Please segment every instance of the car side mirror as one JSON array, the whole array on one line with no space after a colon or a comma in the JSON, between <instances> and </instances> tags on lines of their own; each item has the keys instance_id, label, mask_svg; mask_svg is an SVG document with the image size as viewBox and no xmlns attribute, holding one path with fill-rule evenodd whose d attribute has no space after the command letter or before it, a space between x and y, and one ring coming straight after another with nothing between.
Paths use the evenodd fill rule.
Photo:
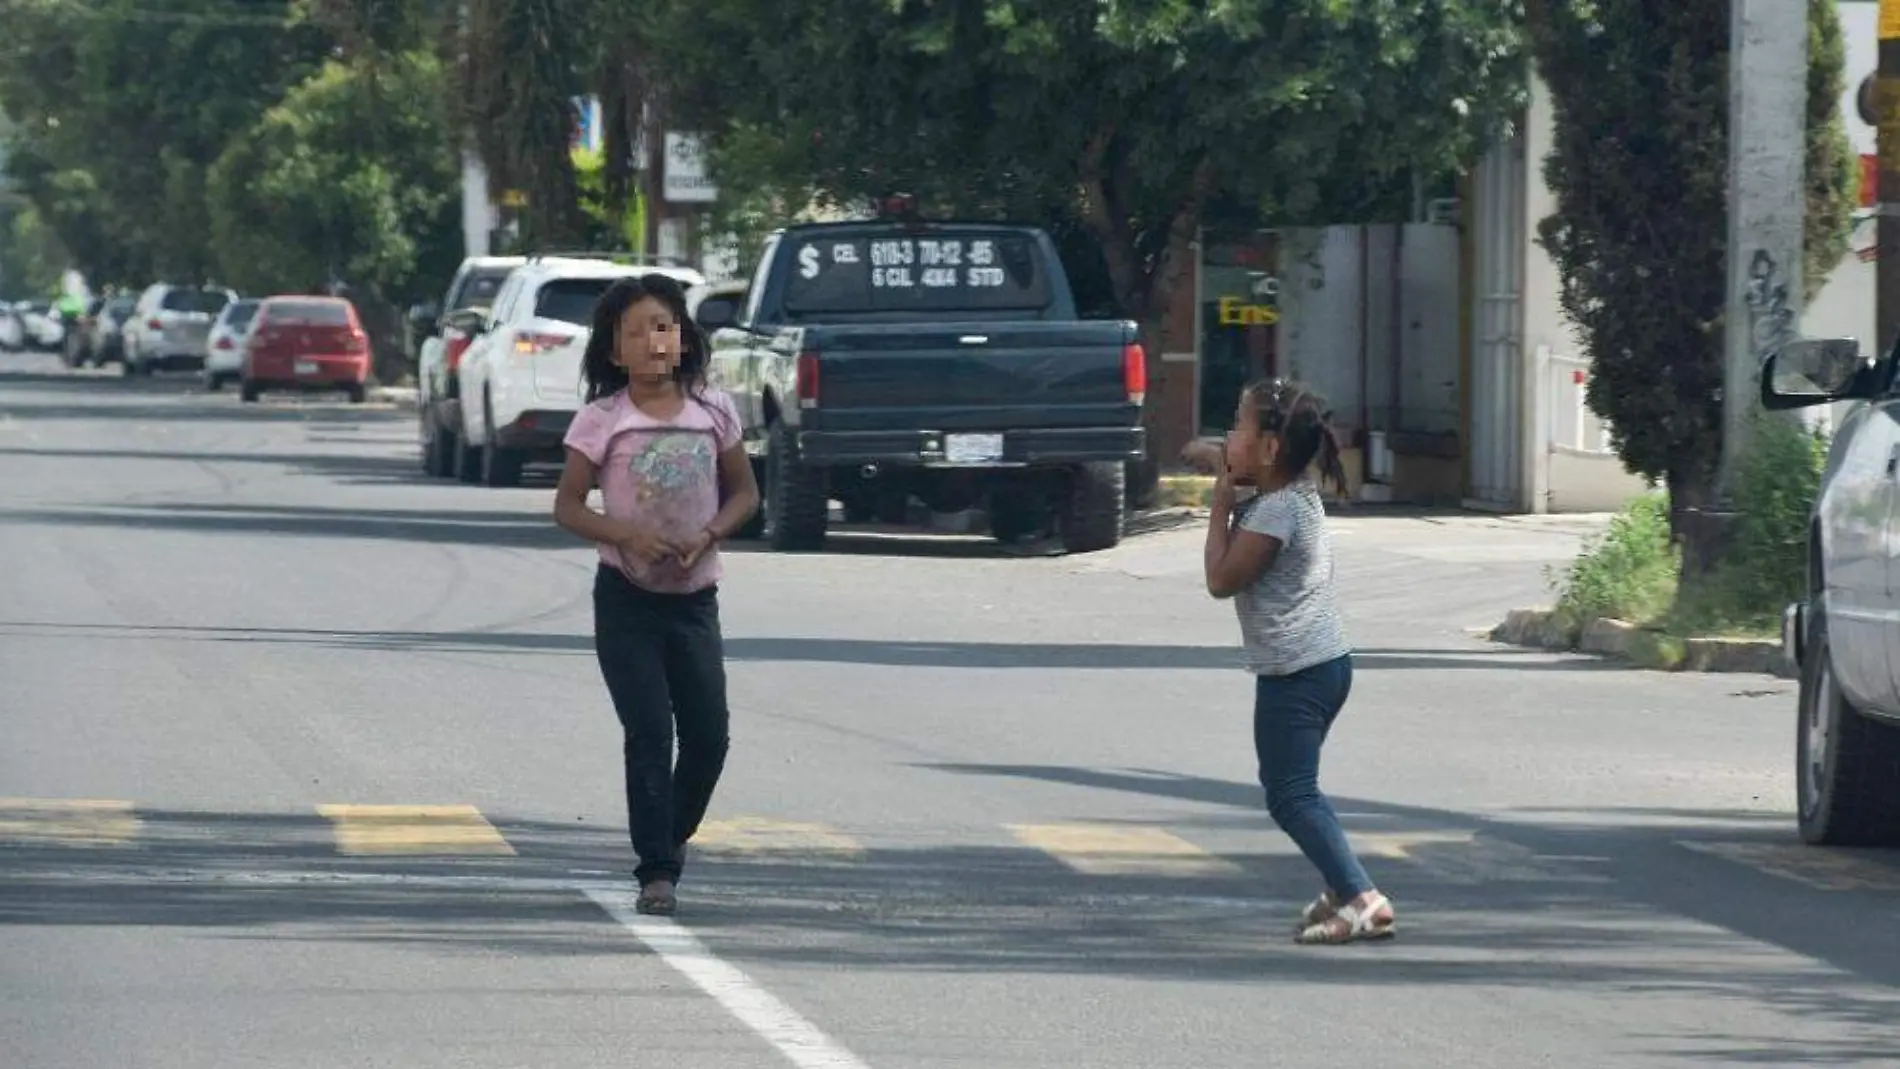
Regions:
<instances>
[{"instance_id":1,"label":"car side mirror","mask_svg":"<svg viewBox=\"0 0 1900 1069\"><path fill-rule=\"evenodd\" d=\"M709 334L736 325L739 310L737 302L729 297L720 296L706 299L699 306L695 315L702 329Z\"/></svg>"},{"instance_id":2,"label":"car side mirror","mask_svg":"<svg viewBox=\"0 0 1900 1069\"><path fill-rule=\"evenodd\" d=\"M465 308L451 312L443 319L446 326L472 337L483 333L486 328L488 310L484 308Z\"/></svg>"},{"instance_id":3,"label":"car side mirror","mask_svg":"<svg viewBox=\"0 0 1900 1069\"><path fill-rule=\"evenodd\" d=\"M1872 396L1875 390L1874 375L1879 363L1874 357L1863 355L1858 341L1851 338L1801 339L1788 342L1764 361L1761 374L1761 398L1764 409L1786 410Z\"/></svg>"},{"instance_id":4,"label":"car side mirror","mask_svg":"<svg viewBox=\"0 0 1900 1069\"><path fill-rule=\"evenodd\" d=\"M408 313L409 324L417 333L425 335L431 334L437 329L440 318L440 310L434 302L424 302L412 306Z\"/></svg>"}]
</instances>

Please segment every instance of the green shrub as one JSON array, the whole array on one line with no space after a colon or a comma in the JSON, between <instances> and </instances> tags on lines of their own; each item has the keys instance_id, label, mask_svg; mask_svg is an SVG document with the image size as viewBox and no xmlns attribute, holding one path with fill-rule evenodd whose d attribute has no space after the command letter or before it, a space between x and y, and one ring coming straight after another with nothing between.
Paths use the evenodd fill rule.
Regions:
<instances>
[{"instance_id":1,"label":"green shrub","mask_svg":"<svg viewBox=\"0 0 1900 1069\"><path fill-rule=\"evenodd\" d=\"M1801 596L1806 580L1808 519L1821 483L1828 445L1823 434L1788 421L1765 416L1759 419L1736 476L1735 503L1738 513L1722 563L1705 584L1678 594L1679 555L1671 543L1668 497L1659 491L1642 495L1614 517L1605 533L1586 542L1582 553L1553 583L1558 593L1556 621L1573 642L1590 619L1608 617L1657 627L1673 635L1772 633L1784 604ZM1670 660L1659 647L1652 659Z\"/></svg>"},{"instance_id":2,"label":"green shrub","mask_svg":"<svg viewBox=\"0 0 1900 1069\"><path fill-rule=\"evenodd\" d=\"M1555 609L1558 622L1574 640L1582 627L1594 618L1607 617L1634 622L1647 622L1667 610L1674 596L1678 557L1670 538L1669 508L1666 494L1656 490L1634 500L1612 519L1606 532L1585 542L1582 552L1554 583L1559 595Z\"/></svg>"},{"instance_id":3,"label":"green shrub","mask_svg":"<svg viewBox=\"0 0 1900 1069\"><path fill-rule=\"evenodd\" d=\"M1760 417L1738 470L1735 487L1736 519L1723 560L1707 587L1676 608L1682 624L1703 631L1772 631L1784 604L1801 596L1806 581L1808 520L1821 484L1828 446L1827 437L1815 430L1780 418Z\"/></svg>"}]
</instances>

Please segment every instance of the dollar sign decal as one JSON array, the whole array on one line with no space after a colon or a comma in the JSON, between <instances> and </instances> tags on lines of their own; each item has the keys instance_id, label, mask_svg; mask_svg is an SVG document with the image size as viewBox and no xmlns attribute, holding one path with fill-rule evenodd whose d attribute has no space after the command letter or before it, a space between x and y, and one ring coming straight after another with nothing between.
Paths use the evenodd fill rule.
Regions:
<instances>
[{"instance_id":1,"label":"dollar sign decal","mask_svg":"<svg viewBox=\"0 0 1900 1069\"><path fill-rule=\"evenodd\" d=\"M802 277L808 279L815 278L819 273L820 255L818 250L813 245L807 244L801 248L798 257L801 266L800 271Z\"/></svg>"}]
</instances>

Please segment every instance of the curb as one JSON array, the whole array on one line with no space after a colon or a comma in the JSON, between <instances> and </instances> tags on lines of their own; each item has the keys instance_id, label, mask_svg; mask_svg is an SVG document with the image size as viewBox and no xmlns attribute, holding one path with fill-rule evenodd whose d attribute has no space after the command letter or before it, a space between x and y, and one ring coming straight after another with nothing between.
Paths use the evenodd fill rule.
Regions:
<instances>
[{"instance_id":1,"label":"curb","mask_svg":"<svg viewBox=\"0 0 1900 1069\"><path fill-rule=\"evenodd\" d=\"M1154 509L1132 513L1125 520L1124 538L1182 528L1202 522L1206 517L1205 510L1189 506L1162 506Z\"/></svg>"},{"instance_id":2,"label":"curb","mask_svg":"<svg viewBox=\"0 0 1900 1069\"><path fill-rule=\"evenodd\" d=\"M1164 474L1160 476L1156 504L1158 508L1205 508L1209 505L1215 480L1210 476L1190 474Z\"/></svg>"},{"instance_id":3,"label":"curb","mask_svg":"<svg viewBox=\"0 0 1900 1069\"><path fill-rule=\"evenodd\" d=\"M392 404L401 407L415 408L418 403L418 391L415 387L384 386L372 388L369 392L369 400L379 403Z\"/></svg>"},{"instance_id":4,"label":"curb","mask_svg":"<svg viewBox=\"0 0 1900 1069\"><path fill-rule=\"evenodd\" d=\"M1635 667L1654 670L1773 675L1782 678L1796 678L1796 669L1784 656L1778 640L1711 637L1678 638L1612 618L1595 618L1573 635L1551 609L1520 609L1509 612L1504 620L1487 635L1491 641L1514 646L1559 651L1575 651L1628 662Z\"/></svg>"}]
</instances>

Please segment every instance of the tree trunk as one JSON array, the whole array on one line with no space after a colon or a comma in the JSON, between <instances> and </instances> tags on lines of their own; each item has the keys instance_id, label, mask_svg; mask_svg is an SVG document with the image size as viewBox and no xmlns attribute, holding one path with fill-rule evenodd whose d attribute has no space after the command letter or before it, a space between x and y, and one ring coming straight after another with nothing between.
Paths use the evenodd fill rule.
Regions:
<instances>
[{"instance_id":1,"label":"tree trunk","mask_svg":"<svg viewBox=\"0 0 1900 1069\"><path fill-rule=\"evenodd\" d=\"M1204 157L1196 165L1173 215L1152 221L1166 230L1166 240L1158 257L1144 263L1132 211L1127 204L1128 193L1114 179L1115 169L1107 162L1117 132L1109 127L1091 140L1084 162L1085 219L1101 246L1121 313L1137 322L1150 369L1149 396L1154 398L1157 379L1152 370L1159 366L1164 348L1166 319L1177 287L1191 272L1202 210L1215 179L1212 161ZM1127 502L1131 508L1151 507L1158 498L1160 472L1164 462L1156 432L1157 407L1151 400L1142 411L1150 447L1143 459L1128 463Z\"/></svg>"},{"instance_id":2,"label":"tree trunk","mask_svg":"<svg viewBox=\"0 0 1900 1069\"><path fill-rule=\"evenodd\" d=\"M1670 506L1671 535L1681 552L1680 570L1676 599L1678 605L1710 579L1723 556L1731 515L1716 511L1717 491L1715 472L1698 473L1671 471L1665 480Z\"/></svg>"}]
</instances>

